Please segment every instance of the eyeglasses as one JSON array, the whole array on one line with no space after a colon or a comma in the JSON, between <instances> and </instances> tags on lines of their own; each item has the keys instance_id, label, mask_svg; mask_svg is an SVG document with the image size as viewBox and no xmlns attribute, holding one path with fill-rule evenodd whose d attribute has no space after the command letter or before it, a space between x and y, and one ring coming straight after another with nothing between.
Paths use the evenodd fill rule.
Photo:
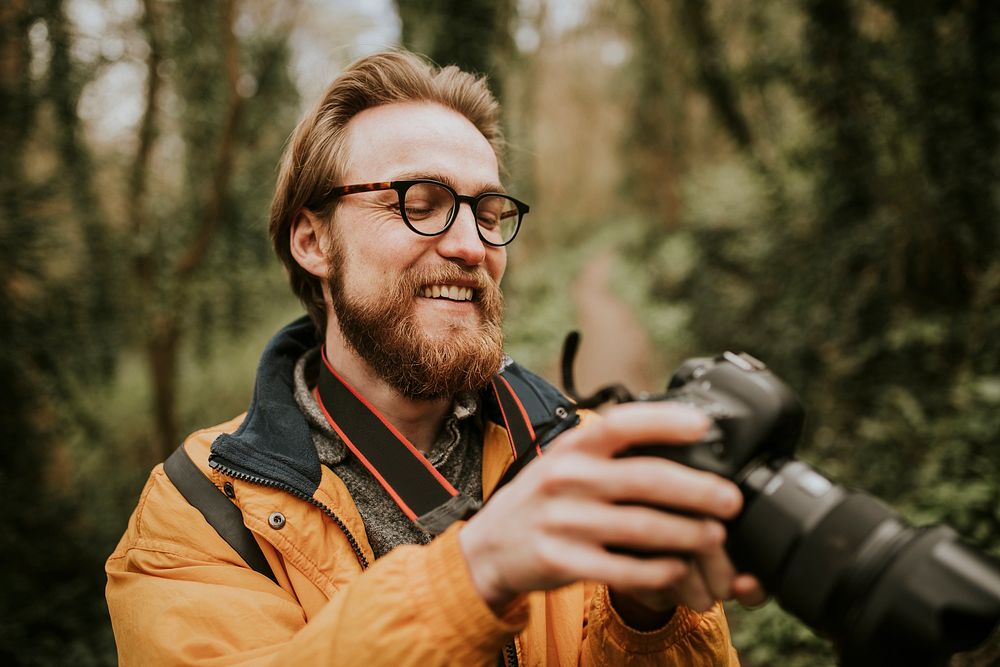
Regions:
<instances>
[{"instance_id":1,"label":"eyeglasses","mask_svg":"<svg viewBox=\"0 0 1000 667\"><path fill-rule=\"evenodd\" d=\"M517 234L524 215L530 211L528 205L502 193L488 192L473 196L460 195L451 187L438 181L429 179L415 179L340 186L331 189L328 196L335 197L365 192L393 190L398 194L398 210L405 224L414 232L423 236L433 236L445 233L451 226L457 217L460 204L467 203L474 213L479 236L484 243L497 247L508 245Z\"/></svg>"}]
</instances>

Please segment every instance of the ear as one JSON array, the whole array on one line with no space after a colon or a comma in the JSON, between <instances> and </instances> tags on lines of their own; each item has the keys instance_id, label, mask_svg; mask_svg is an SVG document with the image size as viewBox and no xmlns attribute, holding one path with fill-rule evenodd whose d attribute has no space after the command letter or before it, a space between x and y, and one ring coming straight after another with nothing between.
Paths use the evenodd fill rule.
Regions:
<instances>
[{"instance_id":1,"label":"ear","mask_svg":"<svg viewBox=\"0 0 1000 667\"><path fill-rule=\"evenodd\" d=\"M328 276L329 266L325 251L325 239L326 225L311 211L302 208L298 213L292 223L290 231L290 248L291 254L297 263L308 272L320 279L324 279Z\"/></svg>"}]
</instances>

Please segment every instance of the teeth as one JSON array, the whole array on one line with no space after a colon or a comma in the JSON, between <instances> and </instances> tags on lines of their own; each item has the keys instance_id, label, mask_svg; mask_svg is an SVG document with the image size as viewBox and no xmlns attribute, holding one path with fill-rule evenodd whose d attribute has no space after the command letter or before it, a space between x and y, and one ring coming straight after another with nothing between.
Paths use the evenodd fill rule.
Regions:
<instances>
[{"instance_id":1,"label":"teeth","mask_svg":"<svg viewBox=\"0 0 1000 667\"><path fill-rule=\"evenodd\" d=\"M455 286L441 285L432 285L434 286L422 288L421 295L427 298L445 298L457 301L471 301L473 297L473 292L472 288Z\"/></svg>"}]
</instances>

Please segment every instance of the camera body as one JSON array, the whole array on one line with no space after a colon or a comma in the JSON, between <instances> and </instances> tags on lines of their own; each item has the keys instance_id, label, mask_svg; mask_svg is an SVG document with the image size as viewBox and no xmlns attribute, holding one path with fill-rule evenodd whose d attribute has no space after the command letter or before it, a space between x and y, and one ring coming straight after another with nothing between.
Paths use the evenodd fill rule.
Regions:
<instances>
[{"instance_id":1,"label":"camera body","mask_svg":"<svg viewBox=\"0 0 1000 667\"><path fill-rule=\"evenodd\" d=\"M796 395L761 362L747 354L726 353L718 357L690 359L677 370L663 396L642 396L638 400L675 400L700 407L715 423L702 441L691 445L641 445L624 452L629 456L658 456L721 475L737 483L745 498L742 512L728 524L727 551L738 568L756 575L784 608L835 642L843 665L945 665L953 653L973 648L984 641L1000 620L1000 565L959 541L957 534L946 526L914 528L876 498L841 487L793 455L805 420Z\"/></svg>"},{"instance_id":2,"label":"camera body","mask_svg":"<svg viewBox=\"0 0 1000 667\"><path fill-rule=\"evenodd\" d=\"M640 400L670 400L687 403L697 407L713 420L713 426L702 442L686 447L648 445L637 451L672 459L698 469L710 471L739 483L760 462L791 458L802 430L804 415L801 404L795 394L760 361L745 353L725 352L717 358L695 358L687 361L673 374L665 396L644 396Z\"/></svg>"}]
</instances>

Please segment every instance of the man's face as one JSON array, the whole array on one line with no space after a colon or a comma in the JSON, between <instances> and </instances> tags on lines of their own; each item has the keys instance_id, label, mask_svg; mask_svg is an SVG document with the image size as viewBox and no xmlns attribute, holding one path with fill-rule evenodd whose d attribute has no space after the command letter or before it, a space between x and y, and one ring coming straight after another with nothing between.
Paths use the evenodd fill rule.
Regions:
<instances>
[{"instance_id":1,"label":"man's face","mask_svg":"<svg viewBox=\"0 0 1000 667\"><path fill-rule=\"evenodd\" d=\"M463 203L451 228L444 234L426 238L409 230L399 215L397 193L390 191L353 194L340 199L335 215L329 251L330 267L329 287L334 310L330 324L379 377L410 399L442 398L461 390L478 389L498 370L502 357L502 299L498 286L506 265L506 249L487 246L480 240L472 211ZM368 109L352 119L347 128L346 145L349 159L342 184L434 177L450 185L461 195L500 190L497 159L488 141L468 120L453 110L431 103L404 103Z\"/></svg>"}]
</instances>

